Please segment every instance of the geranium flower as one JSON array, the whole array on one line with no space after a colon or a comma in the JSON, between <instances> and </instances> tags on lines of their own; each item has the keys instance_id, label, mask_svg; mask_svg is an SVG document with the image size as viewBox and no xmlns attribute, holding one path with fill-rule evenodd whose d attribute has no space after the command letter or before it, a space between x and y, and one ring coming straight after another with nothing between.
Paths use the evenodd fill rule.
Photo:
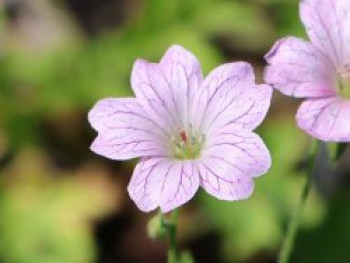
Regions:
<instances>
[{"instance_id":1,"label":"geranium flower","mask_svg":"<svg viewBox=\"0 0 350 263\"><path fill-rule=\"evenodd\" d=\"M269 64L265 73L265 80L286 95L307 99L301 104L296 117L298 126L311 135L321 140L327 141L344 142L350 141L350 0L305 0L300 2L300 11L301 19L305 26L311 43L291 36L278 41L266 56L266 60Z\"/></svg>"},{"instance_id":2,"label":"geranium flower","mask_svg":"<svg viewBox=\"0 0 350 263\"><path fill-rule=\"evenodd\" d=\"M132 70L131 85L136 98L109 98L99 101L89 113L89 121L99 134L91 146L93 152L114 160L123 160L142 157L136 167L128 188L130 196L141 210L147 212L159 207L165 213L183 204L192 198L201 185L212 196L225 200L238 200L248 198L253 190L253 178L262 175L269 169L271 161L269 152L260 137L252 132L263 120L269 108L272 90L268 85L255 85L253 69L249 64L241 62L222 65L209 74L207 78L203 80L200 64L192 54L179 46L172 46L158 64L137 59Z\"/></svg>"}]
</instances>

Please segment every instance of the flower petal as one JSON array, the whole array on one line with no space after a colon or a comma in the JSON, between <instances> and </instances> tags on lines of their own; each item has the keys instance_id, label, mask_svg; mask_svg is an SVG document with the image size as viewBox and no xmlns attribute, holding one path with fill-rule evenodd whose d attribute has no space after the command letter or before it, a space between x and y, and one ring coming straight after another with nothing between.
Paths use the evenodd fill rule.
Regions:
<instances>
[{"instance_id":1,"label":"flower petal","mask_svg":"<svg viewBox=\"0 0 350 263\"><path fill-rule=\"evenodd\" d=\"M156 116L163 122L168 122L164 125L170 126L174 129L177 129L187 122L188 111L192 96L197 91L202 79L202 75L200 65L196 58L190 52L179 46L176 45L169 48L159 64L151 63L141 60L137 60L134 65L131 81L133 89L137 98L139 98L145 107L152 114Z\"/></svg>"},{"instance_id":2,"label":"flower petal","mask_svg":"<svg viewBox=\"0 0 350 263\"><path fill-rule=\"evenodd\" d=\"M254 188L254 184L253 179L248 176L245 176L241 173L234 173L234 174L227 169L227 166L222 166L222 163L214 159L209 166L205 163L201 163L198 165L201 179L201 185L205 190L209 194L221 200L234 201L239 200L243 200L249 198L253 192Z\"/></svg>"},{"instance_id":3,"label":"flower petal","mask_svg":"<svg viewBox=\"0 0 350 263\"><path fill-rule=\"evenodd\" d=\"M154 140L144 140L137 137L139 136L128 136L128 138L107 138L103 135L98 135L92 144L90 148L95 153L113 160L126 160L143 156L160 155L165 155L166 153L162 152L162 148L160 148L158 143Z\"/></svg>"},{"instance_id":4,"label":"flower petal","mask_svg":"<svg viewBox=\"0 0 350 263\"><path fill-rule=\"evenodd\" d=\"M325 97L335 95L335 83L336 71L332 64L326 56L310 43L300 39L292 37L288 37L278 41L271 50L265 57L265 58L269 65L265 71L265 82L272 85L277 89L286 95L297 97L310 97Z\"/></svg>"},{"instance_id":5,"label":"flower petal","mask_svg":"<svg viewBox=\"0 0 350 263\"><path fill-rule=\"evenodd\" d=\"M301 18L307 30L309 36L313 44L319 49L329 56L335 67L343 66L345 62L345 59L349 59L350 51L349 43L350 37L350 1L346 0L303 0L300 5L300 12Z\"/></svg>"},{"instance_id":6,"label":"flower petal","mask_svg":"<svg viewBox=\"0 0 350 263\"><path fill-rule=\"evenodd\" d=\"M237 129L243 129L253 130L260 124L266 115L271 101L272 90L270 86L266 85L255 85L254 74L252 67L247 63L241 62L226 64L217 68L207 76L203 84L202 92L196 97L192 114L193 122L203 130L207 135L212 134L227 126L234 127Z\"/></svg>"},{"instance_id":7,"label":"flower petal","mask_svg":"<svg viewBox=\"0 0 350 263\"><path fill-rule=\"evenodd\" d=\"M299 127L311 135L323 141L344 142L350 142L350 101L340 98L330 98L326 99L308 100L303 102L299 109L296 117Z\"/></svg>"},{"instance_id":8,"label":"flower petal","mask_svg":"<svg viewBox=\"0 0 350 263\"><path fill-rule=\"evenodd\" d=\"M248 131L227 130L210 142L209 143L203 154L203 158L200 162L199 166L202 186L208 193L220 199L227 200L235 200L244 199L250 196L253 190L253 178L261 175L267 172L271 164L271 157L265 145L258 135Z\"/></svg>"},{"instance_id":9,"label":"flower petal","mask_svg":"<svg viewBox=\"0 0 350 263\"><path fill-rule=\"evenodd\" d=\"M173 94L172 88L166 79L159 65L139 59L134 64L131 80L133 90L139 102L152 118L163 127L171 132L177 129L180 123L180 120L177 116L178 107L176 99Z\"/></svg>"},{"instance_id":10,"label":"flower petal","mask_svg":"<svg viewBox=\"0 0 350 263\"><path fill-rule=\"evenodd\" d=\"M188 124L188 118L194 95L197 93L200 86L203 80L203 77L200 64L195 56L193 56L190 52L178 45L174 45L169 48L161 60L160 65L164 73L174 92L175 100L177 100L178 108L178 113L180 117L183 124Z\"/></svg>"},{"instance_id":11,"label":"flower petal","mask_svg":"<svg viewBox=\"0 0 350 263\"><path fill-rule=\"evenodd\" d=\"M168 212L180 206L190 200L195 194L199 186L199 173L195 162L185 162L173 161L163 158L143 158L136 167L133 175L128 187L128 191L130 196L141 211L148 212L160 207L163 213Z\"/></svg>"},{"instance_id":12,"label":"flower petal","mask_svg":"<svg viewBox=\"0 0 350 263\"><path fill-rule=\"evenodd\" d=\"M123 160L142 156L166 154L167 145L166 144L167 132L154 121L147 116L141 106L137 103L136 99L127 98L123 99L106 98L98 102L89 113L88 118L93 128L97 130L99 134L91 146L92 151L103 156L116 160Z\"/></svg>"},{"instance_id":13,"label":"flower petal","mask_svg":"<svg viewBox=\"0 0 350 263\"><path fill-rule=\"evenodd\" d=\"M204 155L206 157L210 156L226 158L227 163L237 167L237 170L241 171L246 175L257 177L267 172L271 164L271 157L269 151L260 137L256 134L252 132L244 130L238 130L227 128L208 142L207 143Z\"/></svg>"},{"instance_id":14,"label":"flower petal","mask_svg":"<svg viewBox=\"0 0 350 263\"><path fill-rule=\"evenodd\" d=\"M190 52L182 47L178 45L173 45L167 50L165 54L162 58L160 62L160 66L162 67L164 73L168 80L172 83L179 84L178 82L177 75L184 73L187 79L188 83L187 87L191 87L192 90L189 90L185 87L181 87L177 85L172 86L175 88L181 89L185 88L184 92L186 93L198 89L203 79L201 68L200 64L195 56Z\"/></svg>"}]
</instances>

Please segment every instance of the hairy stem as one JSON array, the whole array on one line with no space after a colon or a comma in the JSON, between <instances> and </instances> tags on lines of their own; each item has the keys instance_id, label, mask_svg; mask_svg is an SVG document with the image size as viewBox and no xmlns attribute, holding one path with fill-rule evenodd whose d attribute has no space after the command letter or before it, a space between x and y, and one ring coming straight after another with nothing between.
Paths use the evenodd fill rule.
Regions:
<instances>
[{"instance_id":1,"label":"hairy stem","mask_svg":"<svg viewBox=\"0 0 350 263\"><path fill-rule=\"evenodd\" d=\"M300 218L303 208L310 193L311 184L314 171L315 163L319 147L319 143L317 142L315 147L311 147L314 145L311 145L310 153L308 158L307 169L307 175L301 194L299 201L293 215L292 216L288 225L287 232L283 245L278 258L278 263L289 263L290 259L298 229Z\"/></svg>"},{"instance_id":2,"label":"hairy stem","mask_svg":"<svg viewBox=\"0 0 350 263\"><path fill-rule=\"evenodd\" d=\"M168 241L169 239L168 256L168 263L177 263L177 249L176 236L177 226L178 210L173 210L170 215L169 219L164 219L164 225L167 231Z\"/></svg>"}]
</instances>

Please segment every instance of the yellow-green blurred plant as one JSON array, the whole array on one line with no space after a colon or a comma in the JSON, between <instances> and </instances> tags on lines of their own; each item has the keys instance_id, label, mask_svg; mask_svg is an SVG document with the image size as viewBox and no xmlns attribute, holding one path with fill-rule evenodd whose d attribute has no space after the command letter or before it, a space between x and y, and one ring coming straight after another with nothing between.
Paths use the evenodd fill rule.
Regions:
<instances>
[{"instance_id":1,"label":"yellow-green blurred plant","mask_svg":"<svg viewBox=\"0 0 350 263\"><path fill-rule=\"evenodd\" d=\"M21 263L46 263L50 262L81 263L95 262L96 247L93 240L92 231L92 220L96 220L112 210L115 205L115 193L102 173L92 172L90 168L77 174L72 174L68 177L63 177L60 173L46 167L47 163L42 163L45 158L36 152L30 151L19 154L13 166L2 172L2 177L0 193L0 258L2 262Z\"/></svg>"}]
</instances>

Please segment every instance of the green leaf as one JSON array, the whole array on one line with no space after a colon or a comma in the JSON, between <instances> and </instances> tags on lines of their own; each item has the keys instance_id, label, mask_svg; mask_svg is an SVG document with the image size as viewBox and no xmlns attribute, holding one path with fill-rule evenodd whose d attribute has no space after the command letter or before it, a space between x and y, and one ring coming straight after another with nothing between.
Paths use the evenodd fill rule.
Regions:
<instances>
[{"instance_id":1,"label":"green leaf","mask_svg":"<svg viewBox=\"0 0 350 263\"><path fill-rule=\"evenodd\" d=\"M257 5L249 3L248 1L220 1L220 5L215 1L208 2L205 2L199 7L197 12L193 18L193 25L205 34L213 37L224 36L226 41L232 41L232 45L236 47L244 48L244 50L264 50L268 48L274 37L272 26L261 9Z\"/></svg>"},{"instance_id":2,"label":"green leaf","mask_svg":"<svg viewBox=\"0 0 350 263\"><path fill-rule=\"evenodd\" d=\"M189 251L185 251L181 253L179 263L195 263L195 262L192 255Z\"/></svg>"}]
</instances>

